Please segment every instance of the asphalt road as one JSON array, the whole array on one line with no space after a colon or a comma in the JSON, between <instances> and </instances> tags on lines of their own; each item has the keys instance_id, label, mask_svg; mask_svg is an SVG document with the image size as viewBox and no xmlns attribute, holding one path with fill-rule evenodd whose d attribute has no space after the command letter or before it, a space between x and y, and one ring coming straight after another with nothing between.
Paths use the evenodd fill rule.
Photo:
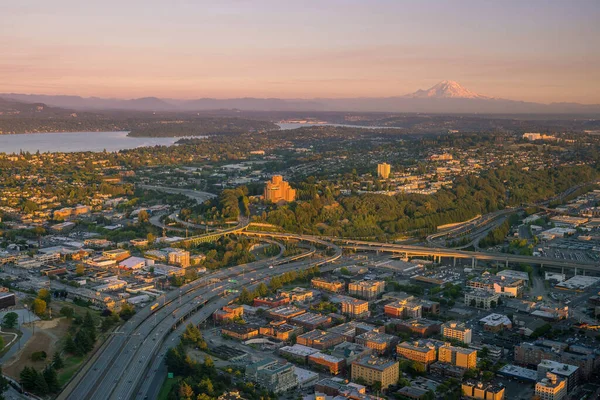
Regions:
<instances>
[{"instance_id":1,"label":"asphalt road","mask_svg":"<svg viewBox=\"0 0 600 400\"><path fill-rule=\"evenodd\" d=\"M254 285L262 280L267 281L270 277L287 271L302 269L317 264L333 261L341 256L341 250L333 245L335 255L319 261L307 260L281 265L273 258L222 270L202 279L184 286L178 291L172 291L159 300L161 306L153 311L148 307L141 310L115 332L84 367L81 372L65 389L58 399L129 399L135 395L145 371L155 371L147 368L161 358L159 350L175 324L184 327L186 318L191 316L193 321L206 319L217 309L233 299L235 295L225 299L218 296L226 289L237 289ZM227 282L228 277L235 277L239 280L237 284ZM269 266L277 264L274 268Z\"/></svg>"},{"instance_id":2,"label":"asphalt road","mask_svg":"<svg viewBox=\"0 0 600 400\"><path fill-rule=\"evenodd\" d=\"M172 320L184 315L192 308L200 303L192 303L205 299L198 297L209 294L215 287L221 286L224 291L223 283L209 284L209 279L223 280L230 276L237 276L254 269L266 267L268 263L274 260L274 258L242 266L238 266L222 270L187 285L182 286L180 291L173 291L160 298L158 302L163 306L153 313L148 306L141 310L115 332L111 336L99 351L98 355L80 377L67 386L59 398L75 399L86 399L93 398L106 399L106 389L101 390L98 397L94 397L99 386L109 384L110 378L122 376L122 372L127 365L126 360L133 355L132 351L137 350L150 333L156 324L168 318ZM159 334L167 334L166 329L161 332L159 327Z\"/></svg>"}]
</instances>

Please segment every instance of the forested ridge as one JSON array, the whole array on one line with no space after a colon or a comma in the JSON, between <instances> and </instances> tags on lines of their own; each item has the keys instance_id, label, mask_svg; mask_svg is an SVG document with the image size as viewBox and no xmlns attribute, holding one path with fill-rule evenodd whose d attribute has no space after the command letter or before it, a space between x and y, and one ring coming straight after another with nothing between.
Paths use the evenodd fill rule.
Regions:
<instances>
[{"instance_id":1,"label":"forested ridge","mask_svg":"<svg viewBox=\"0 0 600 400\"><path fill-rule=\"evenodd\" d=\"M439 225L467 220L475 216L514 206L533 203L550 198L577 184L592 181L598 173L590 166L559 167L546 170L524 171L520 166L514 165L482 172L480 176L470 175L456 179L453 188L443 188L433 195L399 194L392 196L371 193L367 194L342 195L326 182L312 184L305 182L299 184L299 198L307 200L277 207L262 216L269 223L281 226L287 231L348 237L384 239L404 234L425 235L434 232Z\"/></svg>"}]
</instances>

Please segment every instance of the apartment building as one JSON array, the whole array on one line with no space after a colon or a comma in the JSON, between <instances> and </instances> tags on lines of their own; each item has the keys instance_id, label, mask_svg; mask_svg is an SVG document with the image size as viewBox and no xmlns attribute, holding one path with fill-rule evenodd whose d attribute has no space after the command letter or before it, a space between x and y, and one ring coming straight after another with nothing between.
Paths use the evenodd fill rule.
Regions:
<instances>
[{"instance_id":1,"label":"apartment building","mask_svg":"<svg viewBox=\"0 0 600 400\"><path fill-rule=\"evenodd\" d=\"M384 311L387 316L395 318L422 318L422 305L417 302L410 301L404 300L398 300L400 301L395 301L384 306Z\"/></svg>"},{"instance_id":2,"label":"apartment building","mask_svg":"<svg viewBox=\"0 0 600 400\"><path fill-rule=\"evenodd\" d=\"M186 268L190 266L190 252L182 249L178 249L168 253L168 263L179 266L183 268Z\"/></svg>"},{"instance_id":3,"label":"apartment building","mask_svg":"<svg viewBox=\"0 0 600 400\"><path fill-rule=\"evenodd\" d=\"M337 280L331 280L324 278L320 277L316 277L311 279L311 285L315 288L330 292L337 293L344 291L345 286L344 282Z\"/></svg>"},{"instance_id":4,"label":"apartment building","mask_svg":"<svg viewBox=\"0 0 600 400\"><path fill-rule=\"evenodd\" d=\"M370 314L369 307L369 303L366 301L349 297L344 297L341 301L342 314L348 315L352 318L367 318Z\"/></svg>"},{"instance_id":5,"label":"apartment building","mask_svg":"<svg viewBox=\"0 0 600 400\"><path fill-rule=\"evenodd\" d=\"M499 293L491 292L486 290L476 289L477 290L469 291L465 292L464 297L465 306L466 305L486 310L488 310L496 306L500 297Z\"/></svg>"},{"instance_id":6,"label":"apartment building","mask_svg":"<svg viewBox=\"0 0 600 400\"><path fill-rule=\"evenodd\" d=\"M385 389L391 385L395 384L399 378L399 363L393 360L381 358L371 355L359 359L353 362L351 368L351 380L355 381L360 379L367 383L367 385L371 385L375 382L380 382L382 389Z\"/></svg>"},{"instance_id":7,"label":"apartment building","mask_svg":"<svg viewBox=\"0 0 600 400\"><path fill-rule=\"evenodd\" d=\"M439 348L438 355L438 359L440 362L450 364L462 368L470 369L476 367L477 359L477 351L473 349L469 349L458 347L452 346L447 344Z\"/></svg>"},{"instance_id":8,"label":"apartment building","mask_svg":"<svg viewBox=\"0 0 600 400\"><path fill-rule=\"evenodd\" d=\"M547 372L546 377L540 381L536 383L535 388L535 395L539 397L542 400L561 400L567 396L567 387L566 380L551 372Z\"/></svg>"},{"instance_id":9,"label":"apartment building","mask_svg":"<svg viewBox=\"0 0 600 400\"><path fill-rule=\"evenodd\" d=\"M461 342L466 344L470 344L472 340L472 330L466 326L463 322L450 321L445 323L441 326L442 335L444 338L457 340Z\"/></svg>"},{"instance_id":10,"label":"apartment building","mask_svg":"<svg viewBox=\"0 0 600 400\"><path fill-rule=\"evenodd\" d=\"M399 339L397 336L391 335L385 333L381 333L373 331L369 331L371 332L366 332L360 335L355 338L355 343L362 345L373 350L374 353L379 354L383 354L387 352L395 346Z\"/></svg>"},{"instance_id":11,"label":"apartment building","mask_svg":"<svg viewBox=\"0 0 600 400\"><path fill-rule=\"evenodd\" d=\"M437 360L437 349L443 345L443 342L432 340L421 340L419 341L406 341L398 344L396 347L397 354L407 359L427 365L431 364Z\"/></svg>"},{"instance_id":12,"label":"apartment building","mask_svg":"<svg viewBox=\"0 0 600 400\"><path fill-rule=\"evenodd\" d=\"M271 180L266 183L264 191L264 200L268 202L278 203L282 201L285 202L291 202L295 200L296 190L291 188L288 182L284 181L282 175L274 175Z\"/></svg>"},{"instance_id":13,"label":"apartment building","mask_svg":"<svg viewBox=\"0 0 600 400\"><path fill-rule=\"evenodd\" d=\"M377 299L380 294L384 293L385 289L385 282L377 280L374 281L370 280L362 280L349 283L348 287L348 291L350 295L358 297L369 300Z\"/></svg>"},{"instance_id":14,"label":"apartment building","mask_svg":"<svg viewBox=\"0 0 600 400\"><path fill-rule=\"evenodd\" d=\"M461 386L462 390L463 397L470 399L493 400L503 400L505 390L504 386L500 384L485 383L469 379L462 382Z\"/></svg>"},{"instance_id":15,"label":"apartment building","mask_svg":"<svg viewBox=\"0 0 600 400\"><path fill-rule=\"evenodd\" d=\"M388 179L390 175L391 171L391 165L387 163L379 163L377 167L377 176L384 179Z\"/></svg>"}]
</instances>

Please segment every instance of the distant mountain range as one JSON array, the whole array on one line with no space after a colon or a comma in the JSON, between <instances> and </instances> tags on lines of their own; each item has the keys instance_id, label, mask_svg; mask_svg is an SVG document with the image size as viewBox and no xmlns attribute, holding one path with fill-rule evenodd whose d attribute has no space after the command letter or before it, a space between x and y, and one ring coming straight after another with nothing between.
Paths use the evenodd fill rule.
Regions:
<instances>
[{"instance_id":1,"label":"distant mountain range","mask_svg":"<svg viewBox=\"0 0 600 400\"><path fill-rule=\"evenodd\" d=\"M0 97L30 103L43 103L51 106L79 110L127 110L150 111L197 111L231 109L250 111L333 111L380 112L463 113L507 114L524 113L575 114L600 114L600 104L588 105L573 103L554 103L546 104L503 99L484 96L473 92L452 81L443 81L430 88L402 96L377 98L318 98L314 99L244 98L221 99L201 98L192 100L172 99L163 99L152 97L125 100L93 97L85 98L77 96L21 94L10 93L0 94Z\"/></svg>"}]
</instances>

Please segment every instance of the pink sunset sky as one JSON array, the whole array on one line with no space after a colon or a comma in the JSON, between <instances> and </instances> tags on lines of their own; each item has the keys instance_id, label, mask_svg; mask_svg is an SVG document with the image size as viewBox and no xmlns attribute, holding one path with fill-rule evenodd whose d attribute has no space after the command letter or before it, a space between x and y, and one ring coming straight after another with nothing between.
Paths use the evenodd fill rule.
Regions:
<instances>
[{"instance_id":1,"label":"pink sunset sky","mask_svg":"<svg viewBox=\"0 0 600 400\"><path fill-rule=\"evenodd\" d=\"M455 80L474 92L495 97L548 103L560 101L600 104L600 2L596 0L562 1L355 1L351 0L289 1L114 0L92 1L70 0L20 0L4 2L0 15L0 92L55 94L126 98L153 96L166 98L233 97L272 97L287 98L396 96L430 87L444 79Z\"/></svg>"}]
</instances>

